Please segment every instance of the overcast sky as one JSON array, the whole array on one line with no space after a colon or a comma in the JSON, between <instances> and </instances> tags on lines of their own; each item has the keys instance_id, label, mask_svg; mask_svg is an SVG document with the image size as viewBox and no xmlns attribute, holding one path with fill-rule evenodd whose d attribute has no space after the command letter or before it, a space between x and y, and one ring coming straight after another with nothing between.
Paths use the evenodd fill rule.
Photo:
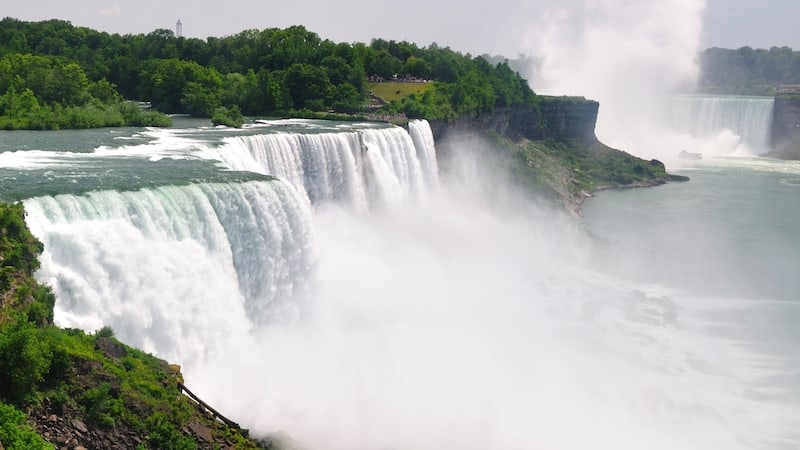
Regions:
<instances>
[{"instance_id":1,"label":"overcast sky","mask_svg":"<svg viewBox=\"0 0 800 450\"><path fill-rule=\"evenodd\" d=\"M726 48L788 46L800 51L800 37L796 25L800 20L800 0L497 0L453 2L449 0L373 0L369 2L353 0L321 0L301 1L279 0L227 0L220 2L201 2L189 0L24 0L4 2L0 15L25 20L39 20L55 18L71 21L75 26L84 26L113 33L147 33L158 28L175 29L176 20L182 20L184 37L226 36L247 29L260 29L301 24L322 37L338 42L368 42L375 37L411 41L425 47L433 42L463 52L501 54L512 57L530 50L524 42L543 17L568 5L569 15L575 15L575 26L580 26L580 12L590 11L594 14L599 8L623 8L627 5L647 3L677 3L681 11L686 4L706 5L702 14L703 32L698 37L700 48L715 46Z\"/></svg>"}]
</instances>

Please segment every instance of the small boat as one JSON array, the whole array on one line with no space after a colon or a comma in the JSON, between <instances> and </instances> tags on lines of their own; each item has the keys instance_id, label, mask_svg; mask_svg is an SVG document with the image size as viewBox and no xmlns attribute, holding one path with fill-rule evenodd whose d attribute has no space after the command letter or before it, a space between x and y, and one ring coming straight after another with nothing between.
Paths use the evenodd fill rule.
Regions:
<instances>
[{"instance_id":1,"label":"small boat","mask_svg":"<svg viewBox=\"0 0 800 450\"><path fill-rule=\"evenodd\" d=\"M681 151L678 155L680 159L696 160L700 160L703 158L702 153L689 152L685 151Z\"/></svg>"}]
</instances>

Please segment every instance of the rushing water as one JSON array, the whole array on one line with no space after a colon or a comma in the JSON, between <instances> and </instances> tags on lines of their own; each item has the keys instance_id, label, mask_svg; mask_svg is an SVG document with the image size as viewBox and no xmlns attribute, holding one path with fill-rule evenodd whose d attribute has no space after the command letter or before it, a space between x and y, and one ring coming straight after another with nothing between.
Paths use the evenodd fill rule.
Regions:
<instances>
[{"instance_id":1,"label":"rushing water","mask_svg":"<svg viewBox=\"0 0 800 450\"><path fill-rule=\"evenodd\" d=\"M664 120L669 126L671 131L686 134L696 139L702 140L717 139L722 134L726 136L724 153L729 154L732 148L739 153L750 154L762 154L769 150L770 127L774 100L770 97L685 95L668 97L663 100L665 115ZM713 150L704 145L706 153Z\"/></svg>"},{"instance_id":2,"label":"rushing water","mask_svg":"<svg viewBox=\"0 0 800 450\"><path fill-rule=\"evenodd\" d=\"M602 193L587 203L583 225L502 186L497 177L466 157L450 162L447 177L438 173L433 140L426 122L412 122L407 130L383 125L306 121L271 121L236 130L202 127L188 119L169 130L115 130L0 134L4 197L24 199L31 229L46 244L38 277L55 288L57 324L92 330L110 324L123 340L183 365L187 383L212 404L260 436L277 431L309 448L480 448L737 449L790 447L797 441L798 395L796 279L790 275L797 262L797 239L789 212L796 213L796 166L753 160L722 160L684 168L695 180L656 189Z\"/></svg>"}]
</instances>

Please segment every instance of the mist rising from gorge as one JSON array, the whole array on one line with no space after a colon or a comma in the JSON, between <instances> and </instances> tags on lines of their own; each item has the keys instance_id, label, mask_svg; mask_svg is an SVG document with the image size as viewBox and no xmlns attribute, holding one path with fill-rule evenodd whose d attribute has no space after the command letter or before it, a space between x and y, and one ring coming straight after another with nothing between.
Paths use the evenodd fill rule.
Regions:
<instances>
[{"instance_id":1,"label":"mist rising from gorge","mask_svg":"<svg viewBox=\"0 0 800 450\"><path fill-rule=\"evenodd\" d=\"M661 97L668 94L691 91L698 74L697 56L699 51L705 0L671 0L660 2L632 2L625 0L596 1L574 0L563 2L547 2L532 20L525 39L528 54L537 57L538 67L532 67L527 75L535 92L556 95L577 95L600 101L600 109L596 131L598 136L604 143L642 157L666 157L677 152L674 148L689 144L665 128L659 106Z\"/></svg>"},{"instance_id":2,"label":"mist rising from gorge","mask_svg":"<svg viewBox=\"0 0 800 450\"><path fill-rule=\"evenodd\" d=\"M209 393L222 411L233 411L246 427L261 435L275 431L308 448L355 449L394 448L488 448L611 449L738 448L728 423L747 430L751 418L728 407L735 401L724 386L713 387L714 376L690 367L696 359L715 367L728 350L708 343L697 349L692 334L672 326L676 308L663 289L610 277L590 266L594 243L574 220L505 185L503 173L496 173L470 154L487 151L468 138L457 142L459 157L451 162L439 188L428 190L418 200L384 205L364 213L341 204L323 204L312 211L316 261L312 295L300 304L297 319L257 324L246 336L237 335L208 352L207 358L187 365L188 381L200 391ZM220 380L236 380L219 390Z\"/></svg>"}]
</instances>

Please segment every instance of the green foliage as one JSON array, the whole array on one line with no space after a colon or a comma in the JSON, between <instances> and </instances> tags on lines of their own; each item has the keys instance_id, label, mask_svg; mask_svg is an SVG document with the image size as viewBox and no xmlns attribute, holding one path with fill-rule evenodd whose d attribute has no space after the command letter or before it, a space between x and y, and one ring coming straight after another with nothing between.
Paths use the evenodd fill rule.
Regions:
<instances>
[{"instance_id":1,"label":"green foliage","mask_svg":"<svg viewBox=\"0 0 800 450\"><path fill-rule=\"evenodd\" d=\"M8 401L18 404L30 396L37 384L42 382L50 366L52 355L49 345L45 342L38 339L36 328L29 322L24 314L16 314L0 327L0 397Z\"/></svg>"},{"instance_id":2,"label":"green foliage","mask_svg":"<svg viewBox=\"0 0 800 450\"><path fill-rule=\"evenodd\" d=\"M364 109L364 96L352 85L348 83L344 83L334 87L333 97L334 99L331 106L334 111L342 113L356 113Z\"/></svg>"},{"instance_id":3,"label":"green foliage","mask_svg":"<svg viewBox=\"0 0 800 450\"><path fill-rule=\"evenodd\" d=\"M403 41L373 40L369 45L330 42L299 25L283 29L246 30L231 36L206 40L178 38L170 30L160 29L146 35L111 35L59 21L31 22L4 19L0 33L0 95L11 92L4 102L15 111L9 115L0 111L0 128L13 129L25 128L44 129L85 126L111 126L118 121L119 115L104 124L93 117L96 111L86 117L72 111L61 115L51 113L56 105L84 107L95 101L110 105L118 103L120 98L133 98L150 102L158 111L208 117L221 105L229 109L236 105L246 115L285 115L293 111L332 111L351 114L361 111L366 101L366 79L390 81L395 77L434 80L439 85L436 93L426 96L421 92L411 100L405 95L383 113L405 112L416 117L448 119L461 115L478 115L497 107L530 104L534 96L527 83L504 63L492 66L484 58L474 58L434 44L426 47ZM122 115L126 125L142 126Z\"/></svg>"},{"instance_id":4,"label":"green foliage","mask_svg":"<svg viewBox=\"0 0 800 450\"><path fill-rule=\"evenodd\" d=\"M0 402L0 442L5 450L52 450L54 446L44 441L26 422L26 415L12 406Z\"/></svg>"},{"instance_id":5,"label":"green foliage","mask_svg":"<svg viewBox=\"0 0 800 450\"><path fill-rule=\"evenodd\" d=\"M119 392L112 389L110 383L104 383L96 387L91 388L85 391L79 400L80 404L85 407L88 419L92 422L104 428L111 428L115 425L116 419L123 417L124 406L119 397Z\"/></svg>"},{"instance_id":6,"label":"green foliage","mask_svg":"<svg viewBox=\"0 0 800 450\"><path fill-rule=\"evenodd\" d=\"M143 109L133 102L120 102L115 107L119 112L128 126L149 127L166 127L171 126L172 122L170 117L156 111L148 110Z\"/></svg>"},{"instance_id":7,"label":"green foliage","mask_svg":"<svg viewBox=\"0 0 800 450\"><path fill-rule=\"evenodd\" d=\"M138 113L132 116L123 112L124 106L113 84L104 78L92 83L77 63L66 63L57 57L9 54L0 58L0 129L42 129L114 127L132 125L162 125L171 123L165 115L157 118L152 114Z\"/></svg>"},{"instance_id":8,"label":"green foliage","mask_svg":"<svg viewBox=\"0 0 800 450\"><path fill-rule=\"evenodd\" d=\"M25 222L25 216L24 205L19 202L14 204L0 204L0 260L3 267L13 267L27 275L31 275L40 266L37 257L43 250L43 245L29 230Z\"/></svg>"},{"instance_id":9,"label":"green foliage","mask_svg":"<svg viewBox=\"0 0 800 450\"><path fill-rule=\"evenodd\" d=\"M180 434L174 425L172 420L164 413L158 412L147 418L146 423L148 429L150 433L150 443L155 448L170 450L192 450L196 448L195 443L188 438Z\"/></svg>"},{"instance_id":10,"label":"green foliage","mask_svg":"<svg viewBox=\"0 0 800 450\"><path fill-rule=\"evenodd\" d=\"M788 47L772 47L768 49L754 49L750 47L742 47L737 49L710 48L700 53L700 61L701 73L698 85L699 90L710 93L752 95L772 95L777 87L784 85L800 85L800 52L794 51Z\"/></svg>"},{"instance_id":11,"label":"green foliage","mask_svg":"<svg viewBox=\"0 0 800 450\"><path fill-rule=\"evenodd\" d=\"M671 179L659 161L646 161L597 142L553 138L520 142L514 142L490 131L487 144L489 151L481 152L481 164L495 167L501 173L510 173L512 182L527 192L533 192L542 197L561 204L569 210L577 212L576 208L585 198L586 194L600 189L661 184Z\"/></svg>"},{"instance_id":12,"label":"green foliage","mask_svg":"<svg viewBox=\"0 0 800 450\"><path fill-rule=\"evenodd\" d=\"M94 334L95 337L104 338L114 338L115 336L114 330L109 326L103 326L103 327L96 331Z\"/></svg>"},{"instance_id":13,"label":"green foliage","mask_svg":"<svg viewBox=\"0 0 800 450\"><path fill-rule=\"evenodd\" d=\"M400 101L412 94L422 95L429 88L433 86L433 83L410 82L373 82L367 84L367 88L379 97L387 101Z\"/></svg>"},{"instance_id":14,"label":"green foliage","mask_svg":"<svg viewBox=\"0 0 800 450\"><path fill-rule=\"evenodd\" d=\"M237 105L229 109L221 106L216 108L212 117L212 123L215 125L221 125L238 128L241 128L244 122L244 118Z\"/></svg>"},{"instance_id":15,"label":"green foliage","mask_svg":"<svg viewBox=\"0 0 800 450\"><path fill-rule=\"evenodd\" d=\"M168 113L174 113L185 112L202 117L210 117L214 107L219 106L222 83L222 77L216 69L204 67L195 62L172 58L168 59L151 59L144 62L139 78L138 93L137 97L151 102L157 110Z\"/></svg>"},{"instance_id":16,"label":"green foliage","mask_svg":"<svg viewBox=\"0 0 800 450\"><path fill-rule=\"evenodd\" d=\"M299 109L305 108L313 110L324 110L326 105L330 102L333 91L333 86L329 79L325 70L319 67L303 63L298 63L289 67L284 78L284 84L291 99L292 103L292 107Z\"/></svg>"}]
</instances>

